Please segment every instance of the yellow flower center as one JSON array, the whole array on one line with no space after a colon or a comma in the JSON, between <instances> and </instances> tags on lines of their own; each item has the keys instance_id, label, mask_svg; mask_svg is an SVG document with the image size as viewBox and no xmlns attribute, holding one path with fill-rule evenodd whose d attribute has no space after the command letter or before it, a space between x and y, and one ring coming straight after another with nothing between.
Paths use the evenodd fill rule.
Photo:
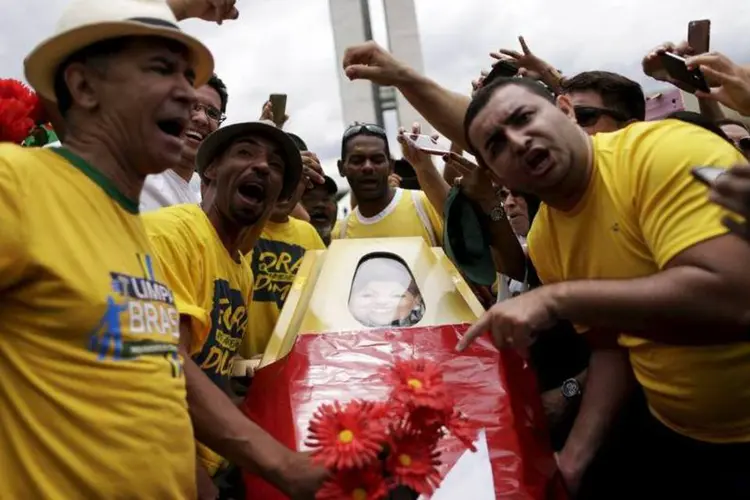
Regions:
<instances>
[{"instance_id":1,"label":"yellow flower center","mask_svg":"<svg viewBox=\"0 0 750 500\"><path fill-rule=\"evenodd\" d=\"M418 390L422 389L423 385L422 381L412 378L407 381L407 385L413 389Z\"/></svg>"},{"instance_id":2,"label":"yellow flower center","mask_svg":"<svg viewBox=\"0 0 750 500\"><path fill-rule=\"evenodd\" d=\"M352 491L352 499L355 500L367 500L367 493L366 489L358 488Z\"/></svg>"},{"instance_id":3,"label":"yellow flower center","mask_svg":"<svg viewBox=\"0 0 750 500\"><path fill-rule=\"evenodd\" d=\"M341 431L338 436L339 442L346 444L348 444L352 442L354 438L354 434L351 430L346 429L342 431Z\"/></svg>"},{"instance_id":4,"label":"yellow flower center","mask_svg":"<svg viewBox=\"0 0 750 500\"><path fill-rule=\"evenodd\" d=\"M412 461L411 457L410 456L405 454L402 454L398 456L399 463L403 466L405 467L409 467L411 465Z\"/></svg>"}]
</instances>

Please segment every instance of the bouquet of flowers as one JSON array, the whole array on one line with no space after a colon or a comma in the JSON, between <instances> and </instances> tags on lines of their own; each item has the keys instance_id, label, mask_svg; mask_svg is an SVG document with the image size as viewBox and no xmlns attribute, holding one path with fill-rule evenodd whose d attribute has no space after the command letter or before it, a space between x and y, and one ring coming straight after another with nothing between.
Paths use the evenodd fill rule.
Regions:
<instances>
[{"instance_id":1,"label":"bouquet of flowers","mask_svg":"<svg viewBox=\"0 0 750 500\"><path fill-rule=\"evenodd\" d=\"M309 436L306 443L312 450L313 460L329 469L332 475L316 496L317 500L376 500L392 498L395 493L406 491L412 493L406 498L416 498L418 494L430 495L440 484L440 454L437 450L439 441L449 433L469 449L475 451L474 444L478 429L463 415L457 411L444 383L442 371L436 364L423 360L400 360L383 371L384 378L392 390L386 403L355 400L343 405L338 402L320 405L309 423Z\"/></svg>"}]
</instances>

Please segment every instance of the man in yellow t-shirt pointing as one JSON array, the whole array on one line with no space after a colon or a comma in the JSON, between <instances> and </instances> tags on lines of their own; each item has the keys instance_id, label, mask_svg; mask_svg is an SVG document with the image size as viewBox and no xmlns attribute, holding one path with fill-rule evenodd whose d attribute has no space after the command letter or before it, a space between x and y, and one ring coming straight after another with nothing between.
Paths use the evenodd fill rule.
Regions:
<instances>
[{"instance_id":1,"label":"man in yellow t-shirt pointing","mask_svg":"<svg viewBox=\"0 0 750 500\"><path fill-rule=\"evenodd\" d=\"M188 204L167 207L144 215L143 219L155 253L167 276L167 282L174 291L174 300L180 316L181 350L186 356L185 365L190 411L196 426L196 437L202 445L198 449L203 469L213 476L224 464L223 456L245 470L256 471L288 494L313 493L323 475L305 457L283 446L246 418L233 404L229 387L233 362L251 321L248 312L252 298L253 283L252 272L245 255L251 251L265 223L278 201L291 198L301 181L303 168L300 152L287 134L268 122L237 123L218 129L202 142L196 157L197 168L204 184L203 206Z\"/></svg>"},{"instance_id":2,"label":"man in yellow t-shirt pointing","mask_svg":"<svg viewBox=\"0 0 750 500\"><path fill-rule=\"evenodd\" d=\"M473 338L489 330L497 347L527 347L535 334L559 319L568 319L591 336L608 336L628 349L633 373L644 389L653 418L643 443L643 460L636 475L652 474L648 496L656 498L750 498L750 474L746 473L750 449L750 293L750 245L728 232L721 221L729 213L708 200L708 187L691 177L692 166L728 168L744 160L739 151L719 136L694 125L674 120L633 124L617 132L589 137L576 125L573 107L565 96L558 97L557 105L533 82L523 79L501 79L478 92L466 113L465 130L474 152L509 188L535 194L544 202L535 220L528 241L531 258L545 286L494 306L469 330L458 346L462 350ZM594 382L615 387L615 380Z\"/></svg>"}]
</instances>

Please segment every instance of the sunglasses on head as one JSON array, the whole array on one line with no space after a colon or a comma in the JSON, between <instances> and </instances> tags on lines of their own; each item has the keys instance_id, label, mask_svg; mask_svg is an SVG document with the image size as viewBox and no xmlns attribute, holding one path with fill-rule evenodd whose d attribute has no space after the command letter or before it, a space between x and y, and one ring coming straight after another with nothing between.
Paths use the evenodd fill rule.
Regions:
<instances>
[{"instance_id":1,"label":"sunglasses on head","mask_svg":"<svg viewBox=\"0 0 750 500\"><path fill-rule=\"evenodd\" d=\"M574 110L577 122L582 127L588 127L594 125L603 116L609 116L619 122L624 122L628 120L623 114L617 111L603 108L584 106L575 106Z\"/></svg>"},{"instance_id":2,"label":"sunglasses on head","mask_svg":"<svg viewBox=\"0 0 750 500\"><path fill-rule=\"evenodd\" d=\"M383 128L378 125L365 123L355 122L346 129L341 140L345 141L352 137L356 135L362 134L364 132L374 135L380 136L387 139L387 134L384 128Z\"/></svg>"}]
</instances>

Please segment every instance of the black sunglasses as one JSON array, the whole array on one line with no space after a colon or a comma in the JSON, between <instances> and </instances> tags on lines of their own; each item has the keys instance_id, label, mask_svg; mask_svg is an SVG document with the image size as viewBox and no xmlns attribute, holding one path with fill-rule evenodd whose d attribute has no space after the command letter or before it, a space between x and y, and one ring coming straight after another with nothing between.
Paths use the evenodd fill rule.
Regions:
<instances>
[{"instance_id":1,"label":"black sunglasses","mask_svg":"<svg viewBox=\"0 0 750 500\"><path fill-rule=\"evenodd\" d=\"M374 135L383 139L386 145L386 149L388 150L388 139L387 134L384 128L374 124L355 122L346 129L342 137L342 145L341 158L345 159L345 149L347 141L353 137L362 134ZM389 151L387 152L390 158Z\"/></svg>"},{"instance_id":2,"label":"black sunglasses","mask_svg":"<svg viewBox=\"0 0 750 500\"><path fill-rule=\"evenodd\" d=\"M627 118L621 113L617 111L609 109L586 106L575 106L574 111L578 124L582 127L588 127L594 125L603 116L609 116L619 122L626 122Z\"/></svg>"}]
</instances>

